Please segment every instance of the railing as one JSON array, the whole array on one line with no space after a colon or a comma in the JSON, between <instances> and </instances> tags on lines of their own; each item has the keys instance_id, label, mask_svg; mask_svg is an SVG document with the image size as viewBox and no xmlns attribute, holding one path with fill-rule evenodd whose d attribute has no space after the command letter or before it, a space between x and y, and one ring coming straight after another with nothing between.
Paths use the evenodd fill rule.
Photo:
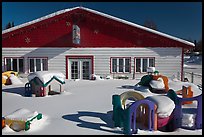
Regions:
<instances>
[{"instance_id":1,"label":"railing","mask_svg":"<svg viewBox=\"0 0 204 137\"><path fill-rule=\"evenodd\" d=\"M196 85L197 85L202 88L202 74L196 74L198 73L184 71L183 74L184 81L187 80L190 82L195 84Z\"/></svg>"}]
</instances>

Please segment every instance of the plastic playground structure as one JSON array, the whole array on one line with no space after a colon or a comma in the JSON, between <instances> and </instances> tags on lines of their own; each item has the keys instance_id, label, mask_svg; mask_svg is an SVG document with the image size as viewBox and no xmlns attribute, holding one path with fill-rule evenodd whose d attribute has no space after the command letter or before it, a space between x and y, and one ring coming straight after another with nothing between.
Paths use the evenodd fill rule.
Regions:
<instances>
[{"instance_id":1,"label":"plastic playground structure","mask_svg":"<svg viewBox=\"0 0 204 137\"><path fill-rule=\"evenodd\" d=\"M150 91L160 95L156 95L145 97L141 94L136 91L128 91L123 93L119 95L112 95L113 115L112 119L115 127L119 127L123 129L124 134L137 134L139 129L154 131L156 130L173 131L178 128L183 128L193 130L198 129L202 129L202 94L197 96L193 97L193 92L191 86L187 87L183 86L181 90L177 91L168 88L168 77L164 76L158 74L154 75L149 74L142 77L140 82L137 84L144 86L149 87ZM188 104L192 104L194 100L197 101L197 107L195 110L194 114L184 114L182 110L183 110L182 105ZM169 108L167 116L163 116L157 111L161 110L161 105L168 101L167 105L171 106L171 111ZM163 82L163 85L158 83L164 87L158 89L152 88L150 83L153 81L157 82L159 78L159 82ZM132 100L131 104L126 104L126 100ZM184 116L189 116L188 121L183 118ZM168 107L163 105L165 109ZM160 98L163 98L162 103Z\"/></svg>"},{"instance_id":2,"label":"plastic playground structure","mask_svg":"<svg viewBox=\"0 0 204 137\"><path fill-rule=\"evenodd\" d=\"M2 130L6 125L8 126L15 131L18 132L22 130L26 130L25 131L29 130L33 121L37 119L38 120L42 119L42 114L40 113L35 112L33 113L30 111L26 109L20 109L7 116L3 117L2 118Z\"/></svg>"},{"instance_id":3,"label":"plastic playground structure","mask_svg":"<svg viewBox=\"0 0 204 137\"><path fill-rule=\"evenodd\" d=\"M157 114L157 107L156 103L145 98L140 100L139 93L135 92L136 91L128 91L119 95L113 95L112 98L113 112L113 116L114 126L117 127L123 127L124 129L124 134L134 134L138 132L138 126L139 124L151 131L160 129L168 124L172 124L169 126L172 127L174 131L177 128L198 129L202 129L202 94L196 97L186 98L182 98L178 97L176 93L172 90L168 90L170 91L166 94L168 95L162 95L168 97L175 103L175 107L173 111L170 116L166 119L159 118ZM198 103L195 116L195 120L194 125L190 127L182 125L182 102L189 101L194 101L195 99ZM137 100L125 109L121 106L123 106L125 101L121 97L121 95L126 96L125 100L129 99L133 99L137 98L139 100ZM138 93L137 94L138 96L133 95L132 92ZM141 113L145 111L145 113Z\"/></svg>"},{"instance_id":4,"label":"plastic playground structure","mask_svg":"<svg viewBox=\"0 0 204 137\"><path fill-rule=\"evenodd\" d=\"M2 84L5 85L11 85L12 84L10 79L11 75L12 74L16 76L18 76L18 72L12 71L5 71L7 72L3 72L2 75Z\"/></svg>"}]
</instances>

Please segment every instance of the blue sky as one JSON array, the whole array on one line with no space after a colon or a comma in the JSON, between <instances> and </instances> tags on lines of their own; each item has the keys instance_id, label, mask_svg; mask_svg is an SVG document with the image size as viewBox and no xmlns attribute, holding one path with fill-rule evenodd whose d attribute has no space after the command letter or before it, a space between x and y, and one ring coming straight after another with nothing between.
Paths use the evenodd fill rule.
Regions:
<instances>
[{"instance_id":1,"label":"blue sky","mask_svg":"<svg viewBox=\"0 0 204 137\"><path fill-rule=\"evenodd\" d=\"M28 22L41 17L63 9L71 8L82 5L84 7L90 8L113 16L135 23L140 25L144 24L145 20L151 20L155 22L157 26L157 30L164 33L180 38L184 39L199 40L202 38L202 2L2 2L2 27L3 30L8 22L14 21L15 26Z\"/></svg>"}]
</instances>

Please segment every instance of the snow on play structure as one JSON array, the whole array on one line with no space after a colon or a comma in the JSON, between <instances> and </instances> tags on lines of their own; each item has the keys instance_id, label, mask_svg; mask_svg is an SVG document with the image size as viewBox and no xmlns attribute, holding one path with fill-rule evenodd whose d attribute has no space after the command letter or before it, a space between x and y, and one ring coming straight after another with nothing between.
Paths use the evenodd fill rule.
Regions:
<instances>
[{"instance_id":1,"label":"snow on play structure","mask_svg":"<svg viewBox=\"0 0 204 137\"><path fill-rule=\"evenodd\" d=\"M157 72L155 71L154 70L154 74L150 73L148 75L144 75L141 79L139 83L135 84L138 85L145 86L149 88L151 92L160 94L167 93L169 89L168 81L169 81L167 77L163 75L155 73Z\"/></svg>"},{"instance_id":2,"label":"snow on play structure","mask_svg":"<svg viewBox=\"0 0 204 137\"><path fill-rule=\"evenodd\" d=\"M36 97L40 97L45 96L49 94L55 94L60 93L64 91L65 77L61 72L51 71L39 71L32 73L28 75L28 78L29 82L25 84L25 96L32 96L32 94L35 94ZM59 87L56 89L54 88Z\"/></svg>"},{"instance_id":3,"label":"snow on play structure","mask_svg":"<svg viewBox=\"0 0 204 137\"><path fill-rule=\"evenodd\" d=\"M24 83L16 76L12 74L11 74L10 78L12 85L19 85Z\"/></svg>"},{"instance_id":4,"label":"snow on play structure","mask_svg":"<svg viewBox=\"0 0 204 137\"><path fill-rule=\"evenodd\" d=\"M3 129L6 125L8 126L15 131L19 131L24 130L26 131L30 129L30 124L31 126L32 121L36 119L39 120L42 118L42 114L37 112L38 111L31 111L27 109L23 108L19 109L15 111L8 115L7 115L3 118L1 118L5 120L2 120L2 127Z\"/></svg>"},{"instance_id":5,"label":"snow on play structure","mask_svg":"<svg viewBox=\"0 0 204 137\"><path fill-rule=\"evenodd\" d=\"M174 90L170 89L166 95L157 95L146 97L146 98L141 94L135 91L129 91L125 92L120 95L116 95L116 94L112 96L113 114L112 118L114 122L114 126L123 128L125 134L133 134L138 132L138 128L147 129L151 131L154 130L161 130L164 128L167 130L174 130L178 128L197 129L202 129L202 94L198 96L194 97L182 98L178 97ZM198 102L197 108L195 114L186 114L182 112L182 108L183 102L192 101L195 100ZM125 101L129 99L135 100L129 105L125 107Z\"/></svg>"},{"instance_id":6,"label":"snow on play structure","mask_svg":"<svg viewBox=\"0 0 204 137\"><path fill-rule=\"evenodd\" d=\"M18 85L23 84L17 76L18 76L18 72L12 71L5 71L7 72L3 72L2 75L2 84L5 85L12 85L10 84L14 85Z\"/></svg>"}]
</instances>

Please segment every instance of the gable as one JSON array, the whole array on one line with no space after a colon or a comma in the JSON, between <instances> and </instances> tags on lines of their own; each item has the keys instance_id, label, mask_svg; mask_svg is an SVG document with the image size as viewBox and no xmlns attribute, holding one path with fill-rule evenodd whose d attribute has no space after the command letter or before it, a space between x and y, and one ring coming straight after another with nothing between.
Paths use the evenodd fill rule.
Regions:
<instances>
[{"instance_id":1,"label":"gable","mask_svg":"<svg viewBox=\"0 0 204 137\"><path fill-rule=\"evenodd\" d=\"M177 47L191 48L194 44L162 33L128 22L96 11L85 8L74 8L69 10L63 10L49 15L33 21L24 25L17 26L8 30L3 31L2 38L2 46L5 47L70 47L68 48L77 47L115 47ZM72 25L78 25L80 29L80 44L73 44L72 39Z\"/></svg>"}]
</instances>

